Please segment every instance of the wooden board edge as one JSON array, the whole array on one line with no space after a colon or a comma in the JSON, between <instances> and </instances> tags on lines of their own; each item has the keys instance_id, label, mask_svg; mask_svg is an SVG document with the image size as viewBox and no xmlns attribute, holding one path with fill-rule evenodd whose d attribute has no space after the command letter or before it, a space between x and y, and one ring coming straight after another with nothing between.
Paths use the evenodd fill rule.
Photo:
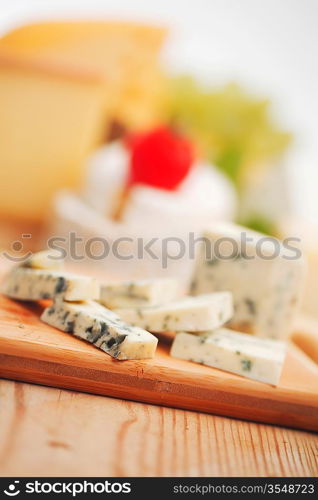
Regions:
<instances>
[{"instance_id":1,"label":"wooden board edge","mask_svg":"<svg viewBox=\"0 0 318 500\"><path fill-rule=\"evenodd\" d=\"M196 391L190 386L145 379L140 379L138 385L135 377L131 376L132 380L128 380L129 374L120 375L107 372L102 373L97 370L90 369L69 367L59 363L32 359L0 354L0 377L32 383L104 396L126 399L144 403L152 404L200 412L253 421L312 431L318 431L318 408L309 404L296 404L277 401L265 400L249 395L230 394L217 387L212 388L207 399L196 387Z\"/></svg>"}]
</instances>

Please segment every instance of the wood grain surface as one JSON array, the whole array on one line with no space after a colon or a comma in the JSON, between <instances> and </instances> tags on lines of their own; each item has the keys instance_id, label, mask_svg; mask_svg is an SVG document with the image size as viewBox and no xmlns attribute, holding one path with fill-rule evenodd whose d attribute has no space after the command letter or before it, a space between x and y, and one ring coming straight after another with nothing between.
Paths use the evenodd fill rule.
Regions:
<instances>
[{"instance_id":1,"label":"wood grain surface","mask_svg":"<svg viewBox=\"0 0 318 500\"><path fill-rule=\"evenodd\" d=\"M40 321L41 306L37 304L29 305L0 296L0 376L11 379L82 391L86 392L187 409L312 430L318 430L318 366L295 347L290 346L279 386L275 387L208 367L172 358L169 354L169 337L161 338L155 358L150 360L119 362L87 343L47 325Z\"/></svg>"},{"instance_id":2,"label":"wood grain surface","mask_svg":"<svg viewBox=\"0 0 318 500\"><path fill-rule=\"evenodd\" d=\"M0 474L16 476L219 476L318 476L318 435L310 433L193 412L156 406L3 380L0 385Z\"/></svg>"}]
</instances>

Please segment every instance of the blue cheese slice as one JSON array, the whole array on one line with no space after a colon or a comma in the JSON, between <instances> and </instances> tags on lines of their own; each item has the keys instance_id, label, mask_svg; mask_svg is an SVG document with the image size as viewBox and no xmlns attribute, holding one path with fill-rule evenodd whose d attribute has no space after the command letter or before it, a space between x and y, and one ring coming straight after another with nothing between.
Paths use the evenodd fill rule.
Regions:
<instances>
[{"instance_id":1,"label":"blue cheese slice","mask_svg":"<svg viewBox=\"0 0 318 500\"><path fill-rule=\"evenodd\" d=\"M116 309L117 314L126 322L139 326L153 332L176 331L183 331L185 330L194 332L217 328L229 320L233 314L232 297L228 291L219 293L202 295L197 297L187 297L159 307L130 309Z\"/></svg>"},{"instance_id":2,"label":"blue cheese slice","mask_svg":"<svg viewBox=\"0 0 318 500\"><path fill-rule=\"evenodd\" d=\"M301 294L304 271L304 262L297 252L285 246L275 238L270 238L242 227L232 224L219 224L205 234L197 260L190 293L196 295L227 290L233 292L234 314L229 324L231 328L262 337L284 340L289 336Z\"/></svg>"},{"instance_id":3,"label":"blue cheese slice","mask_svg":"<svg viewBox=\"0 0 318 500\"><path fill-rule=\"evenodd\" d=\"M2 289L2 293L14 299L35 301L45 299L53 299L58 296L68 301L81 301L98 299L100 291L98 281L93 278L74 274L61 271L51 270L30 269L21 267L15 267L6 277Z\"/></svg>"},{"instance_id":4,"label":"blue cheese slice","mask_svg":"<svg viewBox=\"0 0 318 500\"><path fill-rule=\"evenodd\" d=\"M43 269L56 270L60 270L64 268L64 260L61 256L59 252L52 250L44 250L39 252L38 252L31 255L25 260L21 263L22 268L23 267L34 269Z\"/></svg>"},{"instance_id":5,"label":"blue cheese slice","mask_svg":"<svg viewBox=\"0 0 318 500\"><path fill-rule=\"evenodd\" d=\"M148 307L161 305L177 298L178 294L178 284L176 280L172 279L155 279L151 280L144 280L126 281L103 284L101 286L101 291L100 302L111 309L117 308Z\"/></svg>"},{"instance_id":6,"label":"blue cheese slice","mask_svg":"<svg viewBox=\"0 0 318 500\"><path fill-rule=\"evenodd\" d=\"M71 303L58 300L52 306L45 309L41 317L42 321L65 332L70 333L79 338L86 340L118 360L139 359L153 358L156 349L158 340L150 333L140 328L130 326L125 323L113 312L93 301L82 303Z\"/></svg>"},{"instance_id":7,"label":"blue cheese slice","mask_svg":"<svg viewBox=\"0 0 318 500\"><path fill-rule=\"evenodd\" d=\"M188 333L181 333L177 334L173 343L170 354L174 357L199 363L213 367L259 381L273 385L278 385L281 374L286 352L286 346L285 342L275 340L258 338L250 335L237 332L228 329L222 328L211 332L205 332L199 335L195 335Z\"/></svg>"}]
</instances>

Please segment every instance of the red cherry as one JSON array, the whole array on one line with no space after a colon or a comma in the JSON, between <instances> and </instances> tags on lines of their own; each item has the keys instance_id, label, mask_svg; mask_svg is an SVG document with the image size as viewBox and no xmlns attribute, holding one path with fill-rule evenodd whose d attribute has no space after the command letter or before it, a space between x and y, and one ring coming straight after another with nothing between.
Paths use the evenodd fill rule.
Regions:
<instances>
[{"instance_id":1,"label":"red cherry","mask_svg":"<svg viewBox=\"0 0 318 500\"><path fill-rule=\"evenodd\" d=\"M192 144L188 139L165 127L161 127L147 133L132 137L127 146L131 149L131 158L128 185L137 184L145 184L154 187L169 190L175 190L183 180L189 172L194 161L194 149Z\"/></svg>"}]
</instances>

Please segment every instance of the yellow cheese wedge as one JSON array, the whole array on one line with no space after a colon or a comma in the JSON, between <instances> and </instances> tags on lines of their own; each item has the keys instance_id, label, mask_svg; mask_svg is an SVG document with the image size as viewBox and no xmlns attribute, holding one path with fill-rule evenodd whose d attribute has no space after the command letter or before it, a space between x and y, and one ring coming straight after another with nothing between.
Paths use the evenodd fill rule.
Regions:
<instances>
[{"instance_id":1,"label":"yellow cheese wedge","mask_svg":"<svg viewBox=\"0 0 318 500\"><path fill-rule=\"evenodd\" d=\"M0 217L15 217L30 220L39 220L45 217L53 195L59 189L65 186L74 187L80 183L83 162L100 137L105 124L105 114L102 108L104 98L103 85L97 75L87 71L79 71L51 63L43 63L27 62L19 58L6 54L0 49L0 209Z\"/></svg>"},{"instance_id":2,"label":"yellow cheese wedge","mask_svg":"<svg viewBox=\"0 0 318 500\"><path fill-rule=\"evenodd\" d=\"M157 57L165 34L163 29L130 23L81 21L77 22L52 22L21 26L0 39L0 217L38 221L45 218L54 193L62 187L75 187L80 185L83 166L88 154L105 135L106 123L115 118L131 128L144 128L156 123L163 85Z\"/></svg>"},{"instance_id":3,"label":"yellow cheese wedge","mask_svg":"<svg viewBox=\"0 0 318 500\"><path fill-rule=\"evenodd\" d=\"M146 128L157 122L159 118L164 81L158 62L158 55L165 36L165 30L161 28L126 22L88 21L69 21L67 22L49 22L22 26L7 34L0 39L0 47L28 58L81 67L96 72L103 77L105 88L105 99L107 104L110 95L114 104L114 118L125 123L129 128Z\"/></svg>"}]
</instances>

